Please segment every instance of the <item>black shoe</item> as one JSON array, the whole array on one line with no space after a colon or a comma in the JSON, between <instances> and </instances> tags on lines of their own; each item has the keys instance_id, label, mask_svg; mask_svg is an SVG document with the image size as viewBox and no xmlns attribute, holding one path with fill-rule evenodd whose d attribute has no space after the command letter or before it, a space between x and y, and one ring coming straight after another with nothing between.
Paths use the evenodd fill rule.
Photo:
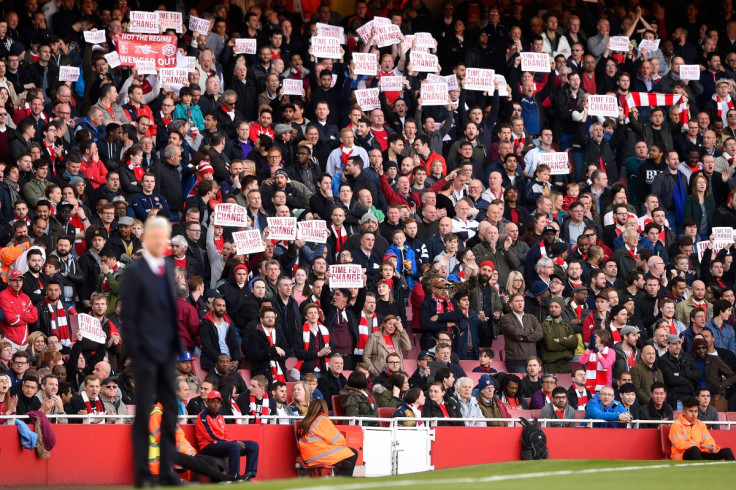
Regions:
<instances>
[{"instance_id":1,"label":"black shoe","mask_svg":"<svg viewBox=\"0 0 736 490\"><path fill-rule=\"evenodd\" d=\"M250 472L246 472L246 473L240 476L235 480L238 482L244 482L249 481L256 476L254 474Z\"/></svg>"}]
</instances>

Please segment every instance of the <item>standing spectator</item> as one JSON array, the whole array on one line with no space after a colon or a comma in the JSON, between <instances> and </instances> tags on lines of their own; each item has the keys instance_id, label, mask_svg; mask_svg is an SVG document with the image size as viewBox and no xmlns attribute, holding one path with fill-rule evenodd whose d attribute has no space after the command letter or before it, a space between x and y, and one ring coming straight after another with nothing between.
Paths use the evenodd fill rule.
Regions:
<instances>
[{"instance_id":1,"label":"standing spectator","mask_svg":"<svg viewBox=\"0 0 736 490\"><path fill-rule=\"evenodd\" d=\"M578 339L573 329L573 327L562 319L562 313L566 306L563 298L557 296L550 299L548 319L541 323L541 328L543 332L542 347L542 360L544 363L546 372L551 373L569 373L571 369L569 361L573 359L576 350L578 345Z\"/></svg>"},{"instance_id":2,"label":"standing spectator","mask_svg":"<svg viewBox=\"0 0 736 490\"><path fill-rule=\"evenodd\" d=\"M694 383L698 382L703 374L690 354L682 351L682 341L680 337L670 334L667 338L667 353L660 357L658 361L658 365L662 372L668 392L667 402L676 410L681 411L683 408L683 400L694 395Z\"/></svg>"},{"instance_id":3,"label":"standing spectator","mask_svg":"<svg viewBox=\"0 0 736 490\"><path fill-rule=\"evenodd\" d=\"M38 319L38 312L28 296L22 292L23 280L23 273L19 270L13 269L8 276L8 287L0 293L0 311L2 311L4 318L0 325L6 341L10 343L14 352L21 350L26 350L28 346L29 325L35 323Z\"/></svg>"},{"instance_id":4,"label":"standing spectator","mask_svg":"<svg viewBox=\"0 0 736 490\"><path fill-rule=\"evenodd\" d=\"M600 393L603 388L607 386L612 386L612 379L613 365L616 359L616 354L614 350L610 345L612 342L611 335L607 330L599 329L594 332L584 353L580 356L579 361L586 366L586 371L587 382L586 387L592 391Z\"/></svg>"},{"instance_id":5,"label":"standing spectator","mask_svg":"<svg viewBox=\"0 0 736 490\"><path fill-rule=\"evenodd\" d=\"M640 405L644 405L648 403L651 397L651 387L654 382L662 382L664 379L662 372L655 364L657 360L657 356L655 348L651 345L647 345L641 351L641 357L637 364L629 370L632 380L632 382L636 389L636 395Z\"/></svg>"},{"instance_id":6,"label":"standing spectator","mask_svg":"<svg viewBox=\"0 0 736 490\"><path fill-rule=\"evenodd\" d=\"M509 299L512 312L501 318L501 326L505 339L506 362L509 372L515 373L524 372L527 358L536 354L536 342L543 338L543 331L535 316L524 313L525 299L522 293L514 293Z\"/></svg>"}]
</instances>

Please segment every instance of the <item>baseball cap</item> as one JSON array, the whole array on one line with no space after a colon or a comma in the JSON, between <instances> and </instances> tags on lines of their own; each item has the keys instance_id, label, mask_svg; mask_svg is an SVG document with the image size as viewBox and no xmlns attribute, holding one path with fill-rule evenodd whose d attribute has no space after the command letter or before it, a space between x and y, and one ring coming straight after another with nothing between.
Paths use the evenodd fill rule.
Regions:
<instances>
[{"instance_id":1,"label":"baseball cap","mask_svg":"<svg viewBox=\"0 0 736 490\"><path fill-rule=\"evenodd\" d=\"M184 351L180 356L178 360L180 362L191 361L193 360L192 355L189 351Z\"/></svg>"},{"instance_id":2,"label":"baseball cap","mask_svg":"<svg viewBox=\"0 0 736 490\"><path fill-rule=\"evenodd\" d=\"M638 327L630 325L625 325L620 331L620 335L623 336L628 335L632 333L640 333L640 329Z\"/></svg>"},{"instance_id":3,"label":"baseball cap","mask_svg":"<svg viewBox=\"0 0 736 490\"><path fill-rule=\"evenodd\" d=\"M74 206L74 205L67 201L62 201L58 204L58 208L66 207L70 207L73 208Z\"/></svg>"},{"instance_id":4,"label":"baseball cap","mask_svg":"<svg viewBox=\"0 0 736 490\"><path fill-rule=\"evenodd\" d=\"M541 295L549 289L549 285L543 281L537 281L532 284L532 285L530 289L530 293L534 296L538 296Z\"/></svg>"},{"instance_id":5,"label":"baseball cap","mask_svg":"<svg viewBox=\"0 0 736 490\"><path fill-rule=\"evenodd\" d=\"M674 334L669 334L667 337L667 343L676 343L681 341L680 337Z\"/></svg>"},{"instance_id":6,"label":"baseball cap","mask_svg":"<svg viewBox=\"0 0 736 490\"><path fill-rule=\"evenodd\" d=\"M282 175L288 178L288 174L282 167L274 172L274 176L278 175Z\"/></svg>"},{"instance_id":7,"label":"baseball cap","mask_svg":"<svg viewBox=\"0 0 736 490\"><path fill-rule=\"evenodd\" d=\"M542 234L548 233L549 232L553 233L557 233L557 229L554 226L550 225L546 225L543 230Z\"/></svg>"},{"instance_id":8,"label":"baseball cap","mask_svg":"<svg viewBox=\"0 0 736 490\"><path fill-rule=\"evenodd\" d=\"M131 217L127 216L123 216L118 219L118 225L128 226L132 226L134 223L134 219Z\"/></svg>"},{"instance_id":9,"label":"baseball cap","mask_svg":"<svg viewBox=\"0 0 736 490\"><path fill-rule=\"evenodd\" d=\"M428 358L430 358L435 359L435 358L434 354L428 351L422 351L418 354L417 359L418 360L422 360Z\"/></svg>"},{"instance_id":10,"label":"baseball cap","mask_svg":"<svg viewBox=\"0 0 736 490\"><path fill-rule=\"evenodd\" d=\"M370 212L367 212L361 217L360 224L361 225L367 222L371 221L377 224L379 223L379 221L375 214L374 214Z\"/></svg>"},{"instance_id":11,"label":"baseball cap","mask_svg":"<svg viewBox=\"0 0 736 490\"><path fill-rule=\"evenodd\" d=\"M222 400L222 397L219 391L215 390L211 390L207 396L208 401L209 400L214 399L218 399Z\"/></svg>"},{"instance_id":12,"label":"baseball cap","mask_svg":"<svg viewBox=\"0 0 736 490\"><path fill-rule=\"evenodd\" d=\"M11 279L11 280L20 278L24 275L23 274L20 270L14 269L10 272L9 278Z\"/></svg>"},{"instance_id":13,"label":"baseball cap","mask_svg":"<svg viewBox=\"0 0 736 490\"><path fill-rule=\"evenodd\" d=\"M584 291L591 291L589 290L591 289L586 286L578 286L572 289L572 293L574 293Z\"/></svg>"},{"instance_id":14,"label":"baseball cap","mask_svg":"<svg viewBox=\"0 0 736 490\"><path fill-rule=\"evenodd\" d=\"M224 297L220 292L215 289L209 289L203 295L205 299L214 298L224 298Z\"/></svg>"}]
</instances>

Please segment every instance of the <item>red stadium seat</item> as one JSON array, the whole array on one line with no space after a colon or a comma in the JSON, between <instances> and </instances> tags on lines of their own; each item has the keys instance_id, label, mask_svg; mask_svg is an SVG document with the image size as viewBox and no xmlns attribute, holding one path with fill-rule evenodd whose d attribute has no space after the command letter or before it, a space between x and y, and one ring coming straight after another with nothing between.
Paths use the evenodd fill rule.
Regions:
<instances>
[{"instance_id":1,"label":"red stadium seat","mask_svg":"<svg viewBox=\"0 0 736 490\"><path fill-rule=\"evenodd\" d=\"M508 371L507 370L506 364L504 361L494 360L491 363L491 367L500 373L504 373Z\"/></svg>"},{"instance_id":2,"label":"red stadium seat","mask_svg":"<svg viewBox=\"0 0 736 490\"><path fill-rule=\"evenodd\" d=\"M568 373L559 373L561 374L556 374L557 378L557 385L565 388L569 388L572 383L572 375Z\"/></svg>"},{"instance_id":3,"label":"red stadium seat","mask_svg":"<svg viewBox=\"0 0 736 490\"><path fill-rule=\"evenodd\" d=\"M410 376L415 372L417 368L417 364L416 355L412 357L405 356L403 360L403 367L405 372Z\"/></svg>"},{"instance_id":4,"label":"red stadium seat","mask_svg":"<svg viewBox=\"0 0 736 490\"><path fill-rule=\"evenodd\" d=\"M287 404L289 404L293 401L292 392L293 386L297 383L295 382L286 382L287 388Z\"/></svg>"},{"instance_id":5,"label":"red stadium seat","mask_svg":"<svg viewBox=\"0 0 736 490\"><path fill-rule=\"evenodd\" d=\"M539 418L542 410L540 409L532 409L534 410L530 410L532 419L533 418Z\"/></svg>"},{"instance_id":6,"label":"red stadium seat","mask_svg":"<svg viewBox=\"0 0 736 490\"><path fill-rule=\"evenodd\" d=\"M511 411L510 412L510 416L514 418L517 418L522 417L527 419L528 420L534 417L532 415L533 410L513 410ZM516 427L521 427L521 424L519 422L515 422L514 425Z\"/></svg>"},{"instance_id":7,"label":"red stadium seat","mask_svg":"<svg viewBox=\"0 0 736 490\"><path fill-rule=\"evenodd\" d=\"M726 417L726 420L729 421L736 422L736 412L727 412L725 413ZM736 424L732 424L730 427L730 430L736 430Z\"/></svg>"},{"instance_id":8,"label":"red stadium seat","mask_svg":"<svg viewBox=\"0 0 736 490\"><path fill-rule=\"evenodd\" d=\"M129 415L135 415L136 411L136 405L134 404L126 404L126 408L128 412Z\"/></svg>"},{"instance_id":9,"label":"red stadium seat","mask_svg":"<svg viewBox=\"0 0 736 490\"><path fill-rule=\"evenodd\" d=\"M470 373L475 367L479 366L479 362L474 360L462 360L458 362L460 363L459 364L466 373Z\"/></svg>"},{"instance_id":10,"label":"red stadium seat","mask_svg":"<svg viewBox=\"0 0 736 490\"><path fill-rule=\"evenodd\" d=\"M671 426L666 424L660 426L660 436L663 459L671 460L671 443L669 440L669 434Z\"/></svg>"},{"instance_id":11,"label":"red stadium seat","mask_svg":"<svg viewBox=\"0 0 736 490\"><path fill-rule=\"evenodd\" d=\"M332 395L331 399L333 407L333 412L334 416L345 416L345 412L341 404L339 395ZM334 420L335 425L347 425L347 421Z\"/></svg>"},{"instance_id":12,"label":"red stadium seat","mask_svg":"<svg viewBox=\"0 0 736 490\"><path fill-rule=\"evenodd\" d=\"M504 348L496 347L495 346L491 348L494 353L494 361L505 361L505 350Z\"/></svg>"},{"instance_id":13,"label":"red stadium seat","mask_svg":"<svg viewBox=\"0 0 736 490\"><path fill-rule=\"evenodd\" d=\"M396 410L394 407L378 407L378 414L379 418L384 419L392 419L393 415ZM384 422L383 421L379 422L379 427L389 427L391 422Z\"/></svg>"},{"instance_id":14,"label":"red stadium seat","mask_svg":"<svg viewBox=\"0 0 736 490\"><path fill-rule=\"evenodd\" d=\"M251 379L250 370L248 369L241 369L237 371L239 374L247 384L249 384Z\"/></svg>"},{"instance_id":15,"label":"red stadium seat","mask_svg":"<svg viewBox=\"0 0 736 490\"><path fill-rule=\"evenodd\" d=\"M466 373L470 379L472 379L474 383L474 385L477 385L478 384L480 377L485 373L480 373L466 372Z\"/></svg>"},{"instance_id":16,"label":"red stadium seat","mask_svg":"<svg viewBox=\"0 0 736 490\"><path fill-rule=\"evenodd\" d=\"M208 372L202 369L201 364L200 357L193 357L192 360L192 368L194 373L200 380L204 380L208 373Z\"/></svg>"},{"instance_id":17,"label":"red stadium seat","mask_svg":"<svg viewBox=\"0 0 736 490\"><path fill-rule=\"evenodd\" d=\"M331 465L307 465L301 456L299 447L298 438L296 435L300 422L294 424L295 441L297 446L296 468L299 474L303 472L310 477L315 477L334 476L335 471L335 467Z\"/></svg>"}]
</instances>

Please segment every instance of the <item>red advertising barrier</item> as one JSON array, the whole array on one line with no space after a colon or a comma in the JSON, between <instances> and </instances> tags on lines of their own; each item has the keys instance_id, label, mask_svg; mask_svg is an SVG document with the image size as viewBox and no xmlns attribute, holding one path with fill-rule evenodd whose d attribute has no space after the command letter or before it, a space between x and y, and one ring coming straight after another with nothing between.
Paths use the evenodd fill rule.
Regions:
<instances>
[{"instance_id":1,"label":"red advertising barrier","mask_svg":"<svg viewBox=\"0 0 736 490\"><path fill-rule=\"evenodd\" d=\"M54 425L57 443L49 459L39 460L34 451L21 448L15 426L2 425L0 429L0 486L117 485L133 485L131 425ZM551 459L588 459L663 460L658 429L631 429L545 428ZM520 428L484 428L438 427L432 447L432 461L437 469L479 464L520 460ZM252 440L260 444L258 479L265 480L296 477L296 471L294 466L297 450L292 426L245 425L229 427L233 438ZM339 426L352 448L362 446L362 430L356 426ZM736 431L712 431L716 441L722 446L736 448ZM182 426L190 441L194 441L194 426Z\"/></svg>"}]
</instances>

